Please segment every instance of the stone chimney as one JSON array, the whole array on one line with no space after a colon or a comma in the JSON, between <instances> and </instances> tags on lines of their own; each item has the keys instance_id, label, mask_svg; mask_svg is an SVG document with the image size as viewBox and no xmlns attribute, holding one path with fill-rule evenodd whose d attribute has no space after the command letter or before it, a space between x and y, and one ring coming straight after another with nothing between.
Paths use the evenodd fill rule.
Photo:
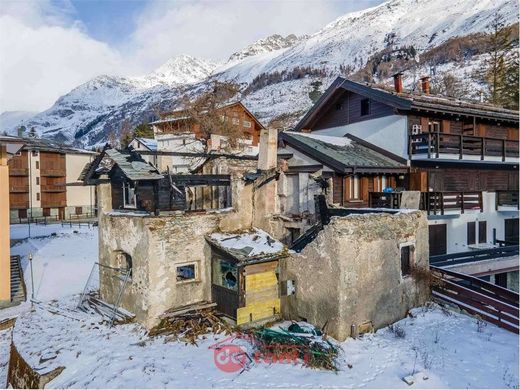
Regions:
<instances>
[{"instance_id":1,"label":"stone chimney","mask_svg":"<svg viewBox=\"0 0 520 390\"><path fill-rule=\"evenodd\" d=\"M258 168L260 170L267 170L276 168L277 164L278 130L273 128L271 129L267 129L261 130L260 137L259 147Z\"/></svg>"},{"instance_id":2,"label":"stone chimney","mask_svg":"<svg viewBox=\"0 0 520 390\"><path fill-rule=\"evenodd\" d=\"M402 78L403 74L400 72L397 73L393 75L394 83L394 88L396 93L402 93L403 91L403 83Z\"/></svg>"},{"instance_id":3,"label":"stone chimney","mask_svg":"<svg viewBox=\"0 0 520 390\"><path fill-rule=\"evenodd\" d=\"M420 78L421 82L421 89L423 93L423 94L428 95L430 94L430 77L428 76L424 76Z\"/></svg>"}]
</instances>

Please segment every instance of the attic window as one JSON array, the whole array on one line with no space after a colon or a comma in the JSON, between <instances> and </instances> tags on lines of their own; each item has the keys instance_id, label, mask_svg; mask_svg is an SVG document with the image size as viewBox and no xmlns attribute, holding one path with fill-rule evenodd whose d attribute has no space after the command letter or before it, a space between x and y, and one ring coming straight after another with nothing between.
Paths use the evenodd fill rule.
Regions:
<instances>
[{"instance_id":1,"label":"attic window","mask_svg":"<svg viewBox=\"0 0 520 390\"><path fill-rule=\"evenodd\" d=\"M335 107L336 111L340 111L341 110L343 106L341 102L338 103L337 102Z\"/></svg>"},{"instance_id":2,"label":"attic window","mask_svg":"<svg viewBox=\"0 0 520 390\"><path fill-rule=\"evenodd\" d=\"M360 103L361 105L361 116L365 116L370 114L370 100L368 99L362 99Z\"/></svg>"}]
</instances>

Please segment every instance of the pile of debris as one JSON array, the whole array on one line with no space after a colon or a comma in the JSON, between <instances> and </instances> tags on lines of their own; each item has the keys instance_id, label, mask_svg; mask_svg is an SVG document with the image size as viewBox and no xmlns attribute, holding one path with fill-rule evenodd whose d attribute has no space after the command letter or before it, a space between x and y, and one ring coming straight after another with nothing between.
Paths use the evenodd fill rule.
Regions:
<instances>
[{"instance_id":1,"label":"pile of debris","mask_svg":"<svg viewBox=\"0 0 520 390\"><path fill-rule=\"evenodd\" d=\"M166 341L181 341L187 344L197 345L197 341L198 337L206 338L207 333L212 333L217 334L222 333L229 335L233 330L232 326L225 321L214 309L215 304L202 304L198 305L192 305L173 311L164 313L161 317L160 323L149 331L149 336L153 337L158 336L167 336Z\"/></svg>"},{"instance_id":2,"label":"pile of debris","mask_svg":"<svg viewBox=\"0 0 520 390\"><path fill-rule=\"evenodd\" d=\"M82 296L77 306L78 309L86 313L100 315L104 320L108 322L110 326L116 324L120 325L134 321L135 315L119 306L108 303L100 299L98 292L90 292Z\"/></svg>"},{"instance_id":3,"label":"pile of debris","mask_svg":"<svg viewBox=\"0 0 520 390\"><path fill-rule=\"evenodd\" d=\"M304 365L312 368L338 371L336 360L341 350L340 346L332 343L327 338L320 330L306 323L300 323L294 322L286 327L281 326L270 328L264 328L253 330L251 334L255 347L255 356L271 356L279 359L293 360L300 359Z\"/></svg>"}]
</instances>

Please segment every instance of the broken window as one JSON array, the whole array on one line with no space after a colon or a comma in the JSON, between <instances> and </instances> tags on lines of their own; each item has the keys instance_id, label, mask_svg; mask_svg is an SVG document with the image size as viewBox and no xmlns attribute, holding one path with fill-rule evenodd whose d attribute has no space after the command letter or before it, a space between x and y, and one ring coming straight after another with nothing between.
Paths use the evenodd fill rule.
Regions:
<instances>
[{"instance_id":1,"label":"broken window","mask_svg":"<svg viewBox=\"0 0 520 390\"><path fill-rule=\"evenodd\" d=\"M130 280L132 277L133 267L133 263L131 255L123 251L116 251L115 256L116 254L116 267L117 267L122 271L122 275L121 277L122 279L127 272Z\"/></svg>"},{"instance_id":2,"label":"broken window","mask_svg":"<svg viewBox=\"0 0 520 390\"><path fill-rule=\"evenodd\" d=\"M400 256L401 264L401 274L402 276L406 276L410 274L412 265L413 249L413 245L403 245L405 246L401 246Z\"/></svg>"},{"instance_id":3,"label":"broken window","mask_svg":"<svg viewBox=\"0 0 520 390\"><path fill-rule=\"evenodd\" d=\"M124 208L136 208L136 201L135 190L133 186L129 183L124 183L123 186Z\"/></svg>"},{"instance_id":4,"label":"broken window","mask_svg":"<svg viewBox=\"0 0 520 390\"><path fill-rule=\"evenodd\" d=\"M232 290L237 291L238 289L238 273L236 264L226 260L222 259L218 259L214 262L213 271L213 284Z\"/></svg>"},{"instance_id":5,"label":"broken window","mask_svg":"<svg viewBox=\"0 0 520 390\"><path fill-rule=\"evenodd\" d=\"M188 264L186 265L178 266L176 269L176 281L179 282L187 281L196 279L196 269L195 264Z\"/></svg>"},{"instance_id":6,"label":"broken window","mask_svg":"<svg viewBox=\"0 0 520 390\"><path fill-rule=\"evenodd\" d=\"M361 103L361 116L365 116L370 114L370 100L368 99L362 99L360 105Z\"/></svg>"}]
</instances>

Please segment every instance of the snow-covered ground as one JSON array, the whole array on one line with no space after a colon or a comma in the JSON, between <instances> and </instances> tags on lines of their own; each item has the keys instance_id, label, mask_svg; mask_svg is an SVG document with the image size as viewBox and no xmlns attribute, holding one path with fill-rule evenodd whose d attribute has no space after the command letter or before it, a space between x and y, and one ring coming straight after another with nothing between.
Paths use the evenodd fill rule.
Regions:
<instances>
[{"instance_id":1,"label":"snow-covered ground","mask_svg":"<svg viewBox=\"0 0 520 390\"><path fill-rule=\"evenodd\" d=\"M28 303L17 310L18 317L13 337L20 352L29 363L43 372L63 365L66 369L47 387L127 388L198 387L251 388L266 387L289 388L339 387L346 388L408 388L401 378L411 375L415 382L412 388L518 388L519 375L518 336L489 324L482 323L471 317L442 309L435 305L413 310L412 315L393 326L355 340L351 339L341 344L342 350L338 361L339 373L303 368L300 364L253 362L245 371L231 373L220 370L215 363L213 345L225 337L211 335L199 340L198 347L176 342L167 342L162 338L150 338L142 327L136 324L120 325L110 329L99 317L75 311L77 300L92 265L97 260L97 229L61 228L51 224L40 232L48 237L26 239L12 248L12 253L22 255L26 266L28 253L33 253L36 298L44 301L31 312ZM9 332L0 332L0 385L6 375L6 363L10 338ZM14 226L12 233L23 239L22 227ZM26 280L29 287L31 282L26 271ZM0 312L0 318L5 317L6 310Z\"/></svg>"},{"instance_id":2,"label":"snow-covered ground","mask_svg":"<svg viewBox=\"0 0 520 390\"><path fill-rule=\"evenodd\" d=\"M38 308L33 312L22 315L17 321L14 333L15 344L28 361L45 372L63 365L66 369L48 385L52 387L100 387L121 388L136 387L149 388L176 387L189 388L204 387L257 388L261 387L294 388L338 387L351 388L399 388L408 387L401 379L411 375L415 381L413 388L518 388L518 336L489 324L483 324L468 316L441 310L437 305L413 310L413 316L398 322L392 329L386 328L356 340L348 340L341 344L343 351L339 359L339 373L303 368L300 364L254 363L242 373L221 371L214 362L214 349L209 348L225 336L201 338L198 347L176 342L166 343L163 338L150 339L139 325L121 325L111 329L100 323L99 318L71 312L77 300L63 299L57 303L64 315L52 314L44 308Z\"/></svg>"},{"instance_id":3,"label":"snow-covered ground","mask_svg":"<svg viewBox=\"0 0 520 390\"><path fill-rule=\"evenodd\" d=\"M11 340L11 329L7 329L9 330L4 330L0 331L0 388L5 388L7 381L8 366L9 358L9 351Z\"/></svg>"}]
</instances>

